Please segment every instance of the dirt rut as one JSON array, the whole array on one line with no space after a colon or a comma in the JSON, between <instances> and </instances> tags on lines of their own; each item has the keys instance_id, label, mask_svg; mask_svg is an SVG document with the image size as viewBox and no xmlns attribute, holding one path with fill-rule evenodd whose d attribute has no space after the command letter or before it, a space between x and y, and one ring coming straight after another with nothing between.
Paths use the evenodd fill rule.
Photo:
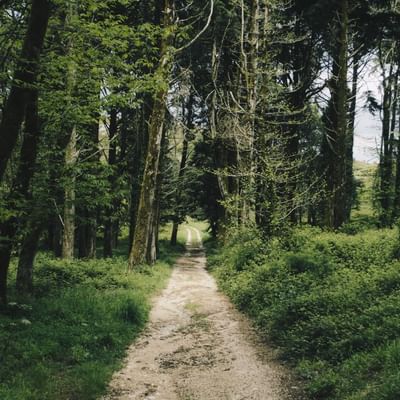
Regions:
<instances>
[{"instance_id":1,"label":"dirt rut","mask_svg":"<svg viewBox=\"0 0 400 400\"><path fill-rule=\"evenodd\" d=\"M248 321L235 310L227 298L219 292L213 279L205 270L206 260L201 244L199 231L188 228L187 253L179 259L167 287L154 303L147 329L135 343L130 347L124 368L113 376L108 395L103 400L126 400L130 399L155 400L267 400L297 399L301 396L292 393L297 391L285 370L276 360L276 356L272 350L260 345Z\"/></svg>"}]
</instances>

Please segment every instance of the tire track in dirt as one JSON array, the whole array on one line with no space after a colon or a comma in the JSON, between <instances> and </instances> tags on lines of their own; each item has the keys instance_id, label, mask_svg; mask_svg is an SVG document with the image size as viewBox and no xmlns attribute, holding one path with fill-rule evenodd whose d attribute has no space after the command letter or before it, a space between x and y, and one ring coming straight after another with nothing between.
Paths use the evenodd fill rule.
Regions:
<instances>
[{"instance_id":1,"label":"tire track in dirt","mask_svg":"<svg viewBox=\"0 0 400 400\"><path fill-rule=\"evenodd\" d=\"M218 292L214 279L205 271L206 259L202 249L200 232L194 228L188 231L187 253L179 259L170 279L168 286L159 297L155 300L147 329L129 349L124 368L113 376L107 395L102 400L278 400L301 398L284 367L277 362L276 353L259 342L248 320L235 310L227 298Z\"/></svg>"}]
</instances>

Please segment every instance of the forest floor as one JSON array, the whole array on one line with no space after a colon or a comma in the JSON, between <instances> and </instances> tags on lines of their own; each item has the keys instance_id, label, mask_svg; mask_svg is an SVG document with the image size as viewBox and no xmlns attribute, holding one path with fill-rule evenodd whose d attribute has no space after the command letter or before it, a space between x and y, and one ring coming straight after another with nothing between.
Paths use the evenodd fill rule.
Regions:
<instances>
[{"instance_id":1,"label":"forest floor","mask_svg":"<svg viewBox=\"0 0 400 400\"><path fill-rule=\"evenodd\" d=\"M206 270L206 258L201 243L200 232L195 228L187 228L187 253L179 259L167 287L159 297L155 299L148 326L139 338L130 348L123 369L115 374L110 384L108 394L103 400L145 399L150 400L268 400L301 399L299 389L283 364L278 361L276 351L261 343L247 318L237 312L227 298L217 291L216 282Z\"/></svg>"}]
</instances>

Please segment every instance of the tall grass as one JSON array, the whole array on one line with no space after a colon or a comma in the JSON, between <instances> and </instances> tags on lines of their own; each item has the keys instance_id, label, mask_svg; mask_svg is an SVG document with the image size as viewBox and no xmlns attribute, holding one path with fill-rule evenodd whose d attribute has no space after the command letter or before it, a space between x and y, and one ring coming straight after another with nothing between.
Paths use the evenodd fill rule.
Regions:
<instances>
[{"instance_id":1,"label":"tall grass","mask_svg":"<svg viewBox=\"0 0 400 400\"><path fill-rule=\"evenodd\" d=\"M98 398L105 390L113 372L119 368L127 347L140 332L147 320L150 297L163 287L170 273L172 264L181 248L171 249L163 245L161 261L153 267L144 267L132 273L126 271L126 257L116 257L112 259L68 262L54 259L43 253L39 255L35 273L35 297L28 299L15 298L11 303L7 313L0 316L0 400L89 400ZM11 282L14 278L15 266L11 272Z\"/></svg>"}]
</instances>

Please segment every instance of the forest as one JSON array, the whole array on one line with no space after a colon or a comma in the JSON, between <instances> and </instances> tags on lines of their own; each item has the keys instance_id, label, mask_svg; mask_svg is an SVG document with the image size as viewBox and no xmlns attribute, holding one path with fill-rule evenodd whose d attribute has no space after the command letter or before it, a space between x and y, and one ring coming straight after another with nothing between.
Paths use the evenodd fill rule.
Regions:
<instances>
[{"instance_id":1,"label":"forest","mask_svg":"<svg viewBox=\"0 0 400 400\"><path fill-rule=\"evenodd\" d=\"M0 0L0 400L91 400L104 395L129 346L148 323L153 296L159 294L178 269L173 267L186 250L197 263L199 255L189 248L201 233L207 259L206 269L239 311L249 317L263 342L279 351L279 361L286 364L303 394L292 394L292 399L371 400L399 400L400 389L400 1L391 0ZM356 142L372 132L375 140L369 161L357 159ZM186 395L178 399L217 400L221 397ZM376 121L376 127L363 132L365 118ZM185 309L196 314L195 305Z\"/></svg>"}]
</instances>

